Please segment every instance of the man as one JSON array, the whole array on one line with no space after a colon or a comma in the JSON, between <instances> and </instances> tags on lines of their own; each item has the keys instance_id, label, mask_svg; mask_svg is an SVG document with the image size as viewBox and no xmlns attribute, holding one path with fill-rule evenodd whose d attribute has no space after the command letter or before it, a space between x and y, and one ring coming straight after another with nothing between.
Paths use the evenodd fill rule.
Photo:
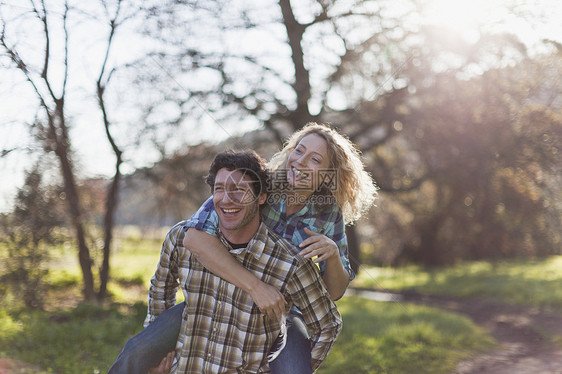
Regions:
<instances>
[{"instance_id":1,"label":"man","mask_svg":"<svg viewBox=\"0 0 562 374\"><path fill-rule=\"evenodd\" d=\"M179 283L187 300L176 350L176 359L171 372L178 373L257 373L267 372L268 355L282 328L282 321L262 315L249 294L205 269L183 244L183 238L187 229L184 221L177 224L170 230L163 245L160 262L151 283L149 294L149 311L145 323L151 323L160 313L176 304L175 294ZM266 199L265 189L267 176L264 162L254 151L240 152L224 152L217 155L210 168L207 180L213 192L213 202L218 215L221 240L239 262L265 282L279 289L287 302L286 313L293 304L301 310L310 335L313 371L317 369L330 351L341 329L341 317L324 286L317 268L311 261L298 257L298 251L291 243L272 232L260 220L259 207Z\"/></svg>"}]
</instances>

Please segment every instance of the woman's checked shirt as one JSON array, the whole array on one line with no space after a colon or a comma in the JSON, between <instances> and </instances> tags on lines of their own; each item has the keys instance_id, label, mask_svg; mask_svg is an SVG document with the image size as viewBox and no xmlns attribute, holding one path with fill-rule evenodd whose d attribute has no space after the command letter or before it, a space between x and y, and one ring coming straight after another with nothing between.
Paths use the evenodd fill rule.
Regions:
<instances>
[{"instance_id":1,"label":"woman's checked shirt","mask_svg":"<svg viewBox=\"0 0 562 374\"><path fill-rule=\"evenodd\" d=\"M287 216L285 199L268 199L269 203L260 206L261 219L272 231L290 241L297 246L309 237L304 230L305 228L324 235L333 240L338 247L340 258L344 267L350 275L349 281L354 280L355 274L350 265L348 253L347 239L345 233L345 226L340 208L336 204L320 207L312 202L310 198L302 209L295 213ZM187 222L187 226L206 232L217 237L218 229L218 216L215 210L212 197L211 196ZM326 262L322 260L319 264L321 274L325 273Z\"/></svg>"}]
</instances>

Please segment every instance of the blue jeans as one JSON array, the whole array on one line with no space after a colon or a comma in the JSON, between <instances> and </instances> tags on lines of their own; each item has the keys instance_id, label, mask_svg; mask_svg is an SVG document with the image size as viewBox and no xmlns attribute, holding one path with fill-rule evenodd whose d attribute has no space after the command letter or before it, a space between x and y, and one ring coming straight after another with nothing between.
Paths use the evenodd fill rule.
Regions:
<instances>
[{"instance_id":1,"label":"blue jeans","mask_svg":"<svg viewBox=\"0 0 562 374\"><path fill-rule=\"evenodd\" d=\"M119 356L108 372L108 374L146 374L150 368L158 365L164 356L175 349L182 322L182 313L186 303L182 302L165 311L143 330L128 340ZM311 349L305 324L300 315L290 313L287 319L287 340L286 345L276 359L269 364L272 374L307 374L312 373L311 366Z\"/></svg>"},{"instance_id":2,"label":"blue jeans","mask_svg":"<svg viewBox=\"0 0 562 374\"><path fill-rule=\"evenodd\" d=\"M165 311L144 329L136 335L128 340L119 356L108 372L108 374L146 374L151 367L157 366L168 352L175 350L176 344L181 326L182 320L182 312L186 303L182 302Z\"/></svg>"},{"instance_id":3,"label":"blue jeans","mask_svg":"<svg viewBox=\"0 0 562 374\"><path fill-rule=\"evenodd\" d=\"M287 340L286 345L277 357L269 365L272 374L312 374L311 361L311 349L308 334L305 323L300 315L291 312L287 318Z\"/></svg>"}]
</instances>

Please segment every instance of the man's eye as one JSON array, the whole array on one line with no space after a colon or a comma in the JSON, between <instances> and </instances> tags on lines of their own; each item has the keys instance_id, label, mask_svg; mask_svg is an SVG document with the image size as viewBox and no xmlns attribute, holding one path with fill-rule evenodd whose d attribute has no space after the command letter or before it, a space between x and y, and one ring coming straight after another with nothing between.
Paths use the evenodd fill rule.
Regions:
<instances>
[{"instance_id":1,"label":"man's eye","mask_svg":"<svg viewBox=\"0 0 562 374\"><path fill-rule=\"evenodd\" d=\"M312 158L312 160L316 163L320 163L320 160L317 158Z\"/></svg>"}]
</instances>

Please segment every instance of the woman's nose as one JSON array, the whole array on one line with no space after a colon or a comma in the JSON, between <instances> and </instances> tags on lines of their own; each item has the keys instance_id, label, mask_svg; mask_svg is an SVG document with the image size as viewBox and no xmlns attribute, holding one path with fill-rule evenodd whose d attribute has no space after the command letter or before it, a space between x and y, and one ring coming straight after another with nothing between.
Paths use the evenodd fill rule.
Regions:
<instances>
[{"instance_id":1,"label":"woman's nose","mask_svg":"<svg viewBox=\"0 0 562 374\"><path fill-rule=\"evenodd\" d=\"M296 161L297 164L300 165L304 165L305 163L305 155L301 155Z\"/></svg>"}]
</instances>

